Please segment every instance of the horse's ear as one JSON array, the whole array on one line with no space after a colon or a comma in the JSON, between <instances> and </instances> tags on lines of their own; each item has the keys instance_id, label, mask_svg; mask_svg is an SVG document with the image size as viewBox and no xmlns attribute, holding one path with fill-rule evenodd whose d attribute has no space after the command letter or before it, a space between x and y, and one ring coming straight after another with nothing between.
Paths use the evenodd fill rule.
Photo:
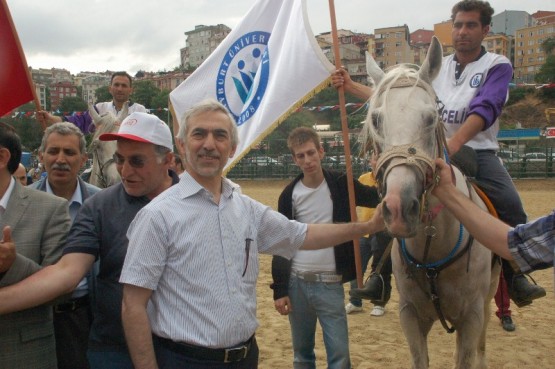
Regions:
<instances>
[{"instance_id":1,"label":"horse's ear","mask_svg":"<svg viewBox=\"0 0 555 369\"><path fill-rule=\"evenodd\" d=\"M88 111L93 121L93 123L96 127L96 125L101 119L100 115L99 114L96 110L93 105L89 105Z\"/></svg>"},{"instance_id":2,"label":"horse's ear","mask_svg":"<svg viewBox=\"0 0 555 369\"><path fill-rule=\"evenodd\" d=\"M441 68L442 61L443 55L442 47L437 37L433 36L432 41L425 60L420 70L420 78L430 83L435 79L439 72Z\"/></svg>"},{"instance_id":3,"label":"horse's ear","mask_svg":"<svg viewBox=\"0 0 555 369\"><path fill-rule=\"evenodd\" d=\"M368 51L366 51L366 63L367 73L369 77L373 80L375 85L378 85L384 75L384 73L382 70Z\"/></svg>"}]
</instances>

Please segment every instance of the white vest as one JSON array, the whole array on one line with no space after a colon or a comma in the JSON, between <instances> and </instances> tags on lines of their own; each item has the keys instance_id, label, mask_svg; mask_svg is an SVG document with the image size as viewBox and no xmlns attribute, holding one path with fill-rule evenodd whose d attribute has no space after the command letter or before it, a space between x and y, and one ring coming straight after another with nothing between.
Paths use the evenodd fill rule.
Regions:
<instances>
[{"instance_id":1,"label":"white vest","mask_svg":"<svg viewBox=\"0 0 555 369\"><path fill-rule=\"evenodd\" d=\"M442 115L442 119L446 129L446 134L449 139L461 126L464 122L468 113L469 104L476 95L486 79L488 72L493 66L504 63L510 63L508 59L504 56L488 52L479 59L467 65L458 80L455 77L455 71L457 63L454 59L454 54L448 56L443 58L442 67L439 74L432 84L438 97L444 105L444 109ZM492 126L485 130L478 133L474 138L467 142L467 145L475 149L479 149L498 150L499 146L496 138L499 130L499 123L497 119Z\"/></svg>"}]
</instances>

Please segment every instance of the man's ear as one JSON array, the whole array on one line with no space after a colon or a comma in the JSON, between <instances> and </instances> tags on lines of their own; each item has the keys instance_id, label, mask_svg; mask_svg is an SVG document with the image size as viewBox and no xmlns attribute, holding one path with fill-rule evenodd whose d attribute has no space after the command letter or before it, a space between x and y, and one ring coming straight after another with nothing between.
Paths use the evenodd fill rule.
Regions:
<instances>
[{"instance_id":1,"label":"man's ear","mask_svg":"<svg viewBox=\"0 0 555 369\"><path fill-rule=\"evenodd\" d=\"M0 148L0 170L7 169L8 163L11 157L11 155L10 151L6 148L2 148L4 147Z\"/></svg>"}]
</instances>

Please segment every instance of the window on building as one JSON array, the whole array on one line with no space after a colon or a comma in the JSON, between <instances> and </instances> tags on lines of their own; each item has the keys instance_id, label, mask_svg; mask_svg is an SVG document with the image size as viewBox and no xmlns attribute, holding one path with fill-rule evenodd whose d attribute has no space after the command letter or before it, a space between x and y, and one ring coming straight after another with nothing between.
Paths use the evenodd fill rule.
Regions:
<instances>
[{"instance_id":1,"label":"window on building","mask_svg":"<svg viewBox=\"0 0 555 369\"><path fill-rule=\"evenodd\" d=\"M534 45L534 40L529 40L528 43L529 46Z\"/></svg>"}]
</instances>

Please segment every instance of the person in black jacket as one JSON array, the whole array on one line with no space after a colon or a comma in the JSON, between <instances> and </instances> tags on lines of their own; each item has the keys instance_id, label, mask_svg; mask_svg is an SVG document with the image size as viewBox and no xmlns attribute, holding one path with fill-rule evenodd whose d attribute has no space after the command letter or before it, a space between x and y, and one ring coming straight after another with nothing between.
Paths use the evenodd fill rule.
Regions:
<instances>
[{"instance_id":1,"label":"person in black jacket","mask_svg":"<svg viewBox=\"0 0 555 369\"><path fill-rule=\"evenodd\" d=\"M347 320L344 305L344 296L343 283L356 278L353 242L347 242L325 250L297 251L291 261L275 255L272 262L272 271L275 309L281 314L289 316L291 327L294 355L294 368L315 367L314 344L316 323L319 319L322 328L327 355L328 369L347 369L351 367L349 353ZM290 134L287 142L295 163L303 172L285 188L279 198L278 211L291 219L311 223L339 223L351 221L350 215L347 177L344 173L323 169L320 163L325 154L318 135L312 128L302 127L293 130ZM380 201L376 188L363 185L355 179L354 184L356 205L371 207L376 207Z\"/></svg>"}]
</instances>

